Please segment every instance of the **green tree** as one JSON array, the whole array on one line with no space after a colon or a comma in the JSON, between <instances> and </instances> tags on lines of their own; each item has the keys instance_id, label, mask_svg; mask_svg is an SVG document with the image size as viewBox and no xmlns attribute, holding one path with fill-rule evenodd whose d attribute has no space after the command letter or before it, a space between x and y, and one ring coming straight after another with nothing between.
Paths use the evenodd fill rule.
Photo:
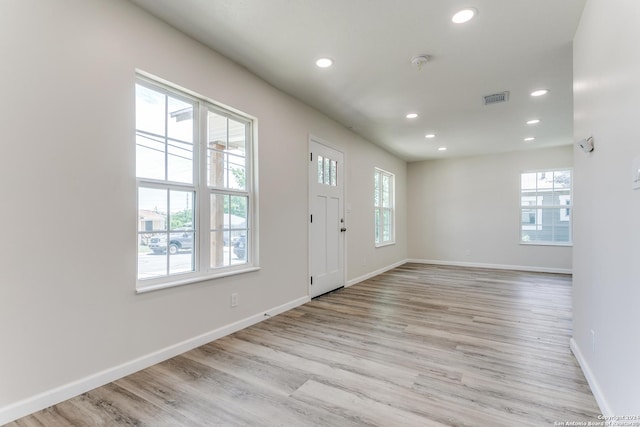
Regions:
<instances>
[{"instance_id":1,"label":"green tree","mask_svg":"<svg viewBox=\"0 0 640 427\"><path fill-rule=\"evenodd\" d=\"M243 196L229 196L225 198L225 204L224 211L242 218L247 218L247 198ZM246 189L246 173L244 168L231 168L230 170L237 184L238 188Z\"/></svg>"},{"instance_id":2,"label":"green tree","mask_svg":"<svg viewBox=\"0 0 640 427\"><path fill-rule=\"evenodd\" d=\"M246 189L246 175L245 168L231 168L231 171L233 175L236 182L241 189Z\"/></svg>"},{"instance_id":3,"label":"green tree","mask_svg":"<svg viewBox=\"0 0 640 427\"><path fill-rule=\"evenodd\" d=\"M176 212L170 214L170 225L171 229L186 227L192 227L193 219L193 213L192 209L184 209L186 210Z\"/></svg>"}]
</instances>

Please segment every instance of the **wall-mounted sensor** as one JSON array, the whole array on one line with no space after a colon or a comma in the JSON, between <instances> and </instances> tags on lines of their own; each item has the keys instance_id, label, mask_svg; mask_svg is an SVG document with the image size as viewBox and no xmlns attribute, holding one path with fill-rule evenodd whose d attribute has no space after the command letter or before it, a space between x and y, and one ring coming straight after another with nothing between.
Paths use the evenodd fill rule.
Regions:
<instances>
[{"instance_id":1,"label":"wall-mounted sensor","mask_svg":"<svg viewBox=\"0 0 640 427\"><path fill-rule=\"evenodd\" d=\"M589 137L584 139L583 139L578 142L578 145L585 153L589 153L595 150L594 149L593 137Z\"/></svg>"}]
</instances>

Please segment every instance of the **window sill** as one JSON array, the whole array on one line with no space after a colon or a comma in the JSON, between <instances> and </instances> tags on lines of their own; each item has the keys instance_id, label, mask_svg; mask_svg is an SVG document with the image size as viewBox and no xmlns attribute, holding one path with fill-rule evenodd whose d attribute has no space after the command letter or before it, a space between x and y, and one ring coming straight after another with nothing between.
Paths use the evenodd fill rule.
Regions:
<instances>
[{"instance_id":1,"label":"window sill","mask_svg":"<svg viewBox=\"0 0 640 427\"><path fill-rule=\"evenodd\" d=\"M260 270L260 267L251 266L243 269L221 272L206 274L208 275L191 276L187 278L172 280L165 282L147 285L138 284L136 288L136 294L140 294L181 286L227 277L258 271Z\"/></svg>"},{"instance_id":2,"label":"window sill","mask_svg":"<svg viewBox=\"0 0 640 427\"><path fill-rule=\"evenodd\" d=\"M522 242L521 240L520 245L529 246L547 246L568 247L573 247L573 243L571 242L565 243L545 242Z\"/></svg>"},{"instance_id":3,"label":"window sill","mask_svg":"<svg viewBox=\"0 0 640 427\"><path fill-rule=\"evenodd\" d=\"M390 241L392 242L387 242L376 244L375 245L376 248L379 248L394 245L397 243L394 241Z\"/></svg>"}]
</instances>

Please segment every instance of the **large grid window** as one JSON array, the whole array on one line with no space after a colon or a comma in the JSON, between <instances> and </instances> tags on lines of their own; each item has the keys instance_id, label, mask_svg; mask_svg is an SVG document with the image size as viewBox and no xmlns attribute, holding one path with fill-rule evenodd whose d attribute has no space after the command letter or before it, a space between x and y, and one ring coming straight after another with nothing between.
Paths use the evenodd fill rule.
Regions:
<instances>
[{"instance_id":1,"label":"large grid window","mask_svg":"<svg viewBox=\"0 0 640 427\"><path fill-rule=\"evenodd\" d=\"M138 290L148 290L181 284L246 270L255 266L256 251L253 246L252 139L252 122L248 119L216 106L204 100L140 77L136 84L136 158L138 229Z\"/></svg>"},{"instance_id":2,"label":"large grid window","mask_svg":"<svg viewBox=\"0 0 640 427\"><path fill-rule=\"evenodd\" d=\"M390 244L395 242L395 237L394 192L394 175L381 169L376 168L374 172L374 211L375 233L375 242L376 246L380 246Z\"/></svg>"},{"instance_id":3,"label":"large grid window","mask_svg":"<svg viewBox=\"0 0 640 427\"><path fill-rule=\"evenodd\" d=\"M572 174L570 169L527 172L521 173L520 243L570 245L572 242Z\"/></svg>"}]
</instances>

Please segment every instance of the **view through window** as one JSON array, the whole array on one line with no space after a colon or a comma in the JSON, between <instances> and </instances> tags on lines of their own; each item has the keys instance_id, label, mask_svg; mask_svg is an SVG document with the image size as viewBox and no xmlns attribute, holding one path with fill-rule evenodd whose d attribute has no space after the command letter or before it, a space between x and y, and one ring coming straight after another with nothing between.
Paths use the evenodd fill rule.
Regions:
<instances>
[{"instance_id":1,"label":"view through window","mask_svg":"<svg viewBox=\"0 0 640 427\"><path fill-rule=\"evenodd\" d=\"M252 124L250 120L205 101L140 77L136 85L136 170L138 193L138 287L173 282L176 276L191 278L205 277L224 271L240 270L251 265L253 255L251 218L252 208Z\"/></svg>"},{"instance_id":2,"label":"view through window","mask_svg":"<svg viewBox=\"0 0 640 427\"><path fill-rule=\"evenodd\" d=\"M572 174L570 169L528 172L521 173L520 243L545 244L571 244L572 240L571 220L572 216Z\"/></svg>"},{"instance_id":3,"label":"view through window","mask_svg":"<svg viewBox=\"0 0 640 427\"><path fill-rule=\"evenodd\" d=\"M392 243L394 242L394 231L395 227L394 210L394 175L381 169L376 168L374 172L374 200L375 244L379 246Z\"/></svg>"}]
</instances>

